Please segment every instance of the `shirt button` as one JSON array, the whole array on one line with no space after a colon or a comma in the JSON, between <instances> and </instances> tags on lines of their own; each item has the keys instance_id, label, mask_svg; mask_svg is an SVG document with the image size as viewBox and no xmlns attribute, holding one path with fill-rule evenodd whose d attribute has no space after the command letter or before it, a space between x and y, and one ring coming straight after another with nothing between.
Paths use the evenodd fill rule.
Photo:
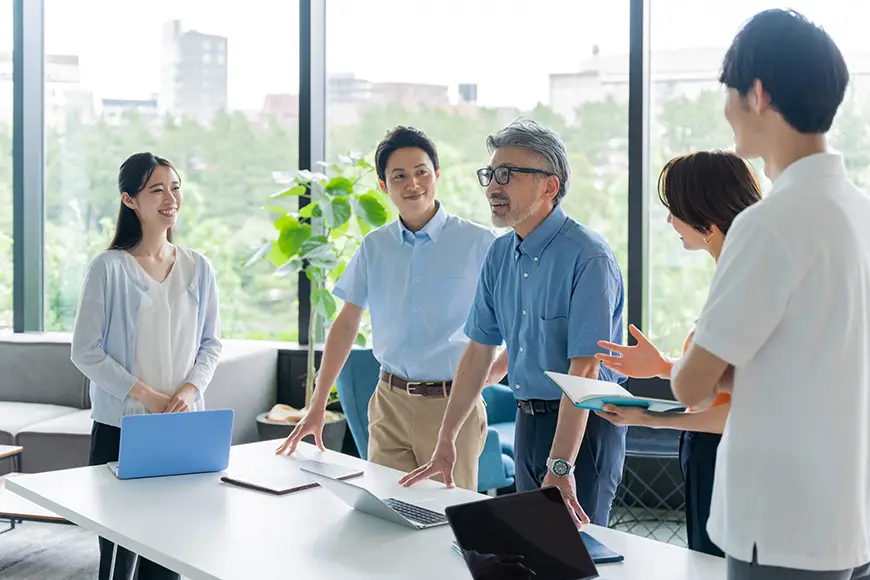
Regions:
<instances>
[{"instance_id":1,"label":"shirt button","mask_svg":"<svg viewBox=\"0 0 870 580\"><path fill-rule=\"evenodd\" d=\"M534 257L533 260L534 262L538 262L538 257Z\"/></svg>"},{"instance_id":2,"label":"shirt button","mask_svg":"<svg viewBox=\"0 0 870 580\"><path fill-rule=\"evenodd\" d=\"M524 273L523 276L524 278L528 278L529 276L529 274L528 273Z\"/></svg>"},{"instance_id":3,"label":"shirt button","mask_svg":"<svg viewBox=\"0 0 870 580\"><path fill-rule=\"evenodd\" d=\"M415 312L419 311L419 307L415 307L414 310Z\"/></svg>"},{"instance_id":4,"label":"shirt button","mask_svg":"<svg viewBox=\"0 0 870 580\"><path fill-rule=\"evenodd\" d=\"M419 282L419 278L415 278L414 280L415 282Z\"/></svg>"},{"instance_id":5,"label":"shirt button","mask_svg":"<svg viewBox=\"0 0 870 580\"><path fill-rule=\"evenodd\" d=\"M521 346L519 349L520 352L524 352L524 347Z\"/></svg>"},{"instance_id":6,"label":"shirt button","mask_svg":"<svg viewBox=\"0 0 870 580\"><path fill-rule=\"evenodd\" d=\"M520 389L520 384L517 383L515 386L515 389L518 390Z\"/></svg>"},{"instance_id":7,"label":"shirt button","mask_svg":"<svg viewBox=\"0 0 870 580\"><path fill-rule=\"evenodd\" d=\"M526 310L523 310L522 313L523 316L526 316L527 314Z\"/></svg>"}]
</instances>

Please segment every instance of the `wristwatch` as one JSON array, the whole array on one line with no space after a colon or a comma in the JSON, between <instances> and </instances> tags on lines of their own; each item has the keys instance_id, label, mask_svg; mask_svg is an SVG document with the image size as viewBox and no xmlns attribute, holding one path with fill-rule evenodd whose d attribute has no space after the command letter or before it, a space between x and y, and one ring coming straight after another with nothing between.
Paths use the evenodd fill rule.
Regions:
<instances>
[{"instance_id":1,"label":"wristwatch","mask_svg":"<svg viewBox=\"0 0 870 580\"><path fill-rule=\"evenodd\" d=\"M573 474L575 468L573 464L563 459L548 458L546 463L548 470L558 477L565 477Z\"/></svg>"}]
</instances>

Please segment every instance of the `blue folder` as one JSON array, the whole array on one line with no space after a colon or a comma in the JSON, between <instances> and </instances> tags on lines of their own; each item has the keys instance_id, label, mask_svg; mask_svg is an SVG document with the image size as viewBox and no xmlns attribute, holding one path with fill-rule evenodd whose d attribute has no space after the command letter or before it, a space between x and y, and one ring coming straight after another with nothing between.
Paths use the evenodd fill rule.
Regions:
<instances>
[{"instance_id":1,"label":"blue folder","mask_svg":"<svg viewBox=\"0 0 870 580\"><path fill-rule=\"evenodd\" d=\"M624 556L613 551L585 532L581 531L580 535L593 561L596 565L601 564L620 562L624 560Z\"/></svg>"}]
</instances>

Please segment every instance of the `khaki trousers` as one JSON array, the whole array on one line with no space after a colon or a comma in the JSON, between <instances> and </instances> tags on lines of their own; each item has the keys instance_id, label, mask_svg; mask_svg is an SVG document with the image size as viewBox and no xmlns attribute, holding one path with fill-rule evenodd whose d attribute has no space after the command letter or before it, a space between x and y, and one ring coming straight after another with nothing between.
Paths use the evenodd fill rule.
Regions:
<instances>
[{"instance_id":1,"label":"khaki trousers","mask_svg":"<svg viewBox=\"0 0 870 580\"><path fill-rule=\"evenodd\" d=\"M370 401L368 410L369 426L368 461L408 473L429 461L436 446L439 432L448 401L448 397L427 397L408 395L406 391L390 386L381 380ZM458 487L477 492L478 463L486 438L487 424L483 401L479 399L460 430L456 442L456 463L454 467L454 482ZM433 479L443 482L443 476L439 475Z\"/></svg>"}]
</instances>

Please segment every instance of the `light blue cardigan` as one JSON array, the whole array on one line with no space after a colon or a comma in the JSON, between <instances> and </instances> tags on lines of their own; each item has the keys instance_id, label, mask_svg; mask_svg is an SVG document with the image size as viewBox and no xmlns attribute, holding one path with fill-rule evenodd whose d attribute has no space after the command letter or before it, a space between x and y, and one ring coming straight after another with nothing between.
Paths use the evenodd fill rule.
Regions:
<instances>
[{"instance_id":1,"label":"light blue cardigan","mask_svg":"<svg viewBox=\"0 0 870 580\"><path fill-rule=\"evenodd\" d=\"M107 425L119 427L126 407L126 399L138 379L131 374L137 329L138 314L143 295L150 290L145 271L132 269L121 250L107 250L96 256L88 267L79 304L72 338L71 361L90 381L90 392L93 420ZM203 408L202 395L212 378L221 353L218 292L213 268L207 259L196 251L177 249L192 254L195 264L195 271L189 291L197 303L197 340L199 347L194 366L186 380L198 388L196 407Z\"/></svg>"}]
</instances>

